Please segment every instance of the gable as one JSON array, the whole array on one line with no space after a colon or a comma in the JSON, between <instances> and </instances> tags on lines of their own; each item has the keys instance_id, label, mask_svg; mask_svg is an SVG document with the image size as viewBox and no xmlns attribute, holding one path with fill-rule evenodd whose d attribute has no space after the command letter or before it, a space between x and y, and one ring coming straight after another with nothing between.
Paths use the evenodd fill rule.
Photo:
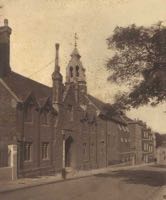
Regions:
<instances>
[{"instance_id":1,"label":"gable","mask_svg":"<svg viewBox=\"0 0 166 200\"><path fill-rule=\"evenodd\" d=\"M33 105L37 107L39 106L38 102L34 94L31 92L32 93L28 94L24 102L24 104L28 106L29 105Z\"/></svg>"},{"instance_id":2,"label":"gable","mask_svg":"<svg viewBox=\"0 0 166 200\"><path fill-rule=\"evenodd\" d=\"M76 103L76 95L74 89L75 88L71 86L65 89L67 90L63 93L67 92L66 93L64 99L64 103L65 107L67 105L74 105L72 106L76 105L77 101Z\"/></svg>"}]
</instances>

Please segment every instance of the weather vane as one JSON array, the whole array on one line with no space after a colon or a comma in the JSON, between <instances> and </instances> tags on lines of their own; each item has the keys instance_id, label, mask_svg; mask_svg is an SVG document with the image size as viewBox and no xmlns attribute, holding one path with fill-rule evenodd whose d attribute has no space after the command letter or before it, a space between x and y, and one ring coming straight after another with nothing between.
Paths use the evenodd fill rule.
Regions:
<instances>
[{"instance_id":1,"label":"weather vane","mask_svg":"<svg viewBox=\"0 0 166 200\"><path fill-rule=\"evenodd\" d=\"M78 36L76 32L74 37L75 43L75 47L76 49L77 45Z\"/></svg>"}]
</instances>

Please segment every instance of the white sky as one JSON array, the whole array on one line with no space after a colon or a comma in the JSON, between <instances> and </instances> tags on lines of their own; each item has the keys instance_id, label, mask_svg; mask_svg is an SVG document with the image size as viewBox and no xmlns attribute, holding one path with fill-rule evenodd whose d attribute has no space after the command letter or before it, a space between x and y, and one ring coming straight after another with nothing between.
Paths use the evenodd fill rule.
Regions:
<instances>
[{"instance_id":1,"label":"white sky","mask_svg":"<svg viewBox=\"0 0 166 200\"><path fill-rule=\"evenodd\" d=\"M107 102L111 102L114 95L117 91L117 87L112 84L107 82L107 78L108 74L104 68L107 58L111 56L109 50L107 49L106 38L112 34L112 32L116 25L121 26L126 26L135 22L138 25L150 25L155 23L160 20L166 20L166 0L82 0L8 0L0 0L0 5L4 6L0 11L1 24L4 17L9 19L9 23L13 31L11 38L11 65L13 70L26 76L34 75L31 78L51 86L51 74L53 71L54 65L53 63L38 73L34 73L49 63L54 57L55 52L54 47L55 42L60 42L60 60L61 70L65 79L65 68L69 60L71 51L73 50L74 40L74 33L77 32L79 36L78 47L81 54L83 64L86 69L88 91L95 96ZM145 106L137 110L130 111L129 116L133 118L139 118L147 122L148 125L153 128L153 130L166 133L166 116L163 112L166 108L165 104L153 108L149 106Z\"/></svg>"}]
</instances>

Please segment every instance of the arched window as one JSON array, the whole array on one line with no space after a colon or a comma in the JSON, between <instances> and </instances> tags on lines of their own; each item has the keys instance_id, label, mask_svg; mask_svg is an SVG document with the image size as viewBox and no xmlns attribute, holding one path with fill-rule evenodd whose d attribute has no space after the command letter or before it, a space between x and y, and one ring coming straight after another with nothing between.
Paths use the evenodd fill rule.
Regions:
<instances>
[{"instance_id":1,"label":"arched window","mask_svg":"<svg viewBox=\"0 0 166 200\"><path fill-rule=\"evenodd\" d=\"M73 77L73 67L71 65L70 70L70 77Z\"/></svg>"},{"instance_id":2,"label":"arched window","mask_svg":"<svg viewBox=\"0 0 166 200\"><path fill-rule=\"evenodd\" d=\"M69 104L68 107L68 112L70 119L70 121L73 121L74 119L74 110L73 106Z\"/></svg>"},{"instance_id":3,"label":"arched window","mask_svg":"<svg viewBox=\"0 0 166 200\"><path fill-rule=\"evenodd\" d=\"M48 125L49 123L49 112L47 111L43 111L41 114L40 118L41 124Z\"/></svg>"},{"instance_id":4,"label":"arched window","mask_svg":"<svg viewBox=\"0 0 166 200\"><path fill-rule=\"evenodd\" d=\"M24 118L25 122L32 122L33 120L33 109L32 105L28 105L26 108L25 113L25 117Z\"/></svg>"},{"instance_id":5,"label":"arched window","mask_svg":"<svg viewBox=\"0 0 166 200\"><path fill-rule=\"evenodd\" d=\"M79 66L76 66L76 76L79 77Z\"/></svg>"}]
</instances>

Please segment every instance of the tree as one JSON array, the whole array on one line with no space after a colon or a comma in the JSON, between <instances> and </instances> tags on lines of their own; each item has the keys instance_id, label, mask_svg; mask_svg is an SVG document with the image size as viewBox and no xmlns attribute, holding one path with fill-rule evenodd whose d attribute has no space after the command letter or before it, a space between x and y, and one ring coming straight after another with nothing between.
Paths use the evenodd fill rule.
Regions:
<instances>
[{"instance_id":1,"label":"tree","mask_svg":"<svg viewBox=\"0 0 166 200\"><path fill-rule=\"evenodd\" d=\"M108 80L120 85L124 84L128 86L129 90L121 95L116 96L116 104L131 105L129 106L136 107L146 104L150 103L151 105L155 105L166 100L166 28L160 21L157 25L153 25L149 27L137 26L134 24L127 27L116 27L113 33L107 40L109 49L113 50L113 55L107 62L107 68L111 73Z\"/></svg>"}]
</instances>

